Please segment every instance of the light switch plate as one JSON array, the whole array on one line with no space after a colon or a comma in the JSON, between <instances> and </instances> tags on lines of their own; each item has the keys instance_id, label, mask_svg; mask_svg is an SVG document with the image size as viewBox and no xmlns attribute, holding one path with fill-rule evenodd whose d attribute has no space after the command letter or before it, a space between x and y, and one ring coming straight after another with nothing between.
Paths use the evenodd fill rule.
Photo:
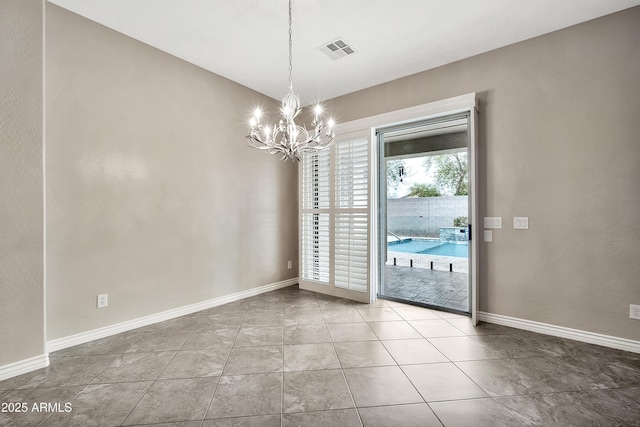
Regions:
<instances>
[{"instance_id":1,"label":"light switch plate","mask_svg":"<svg viewBox=\"0 0 640 427\"><path fill-rule=\"evenodd\" d=\"M503 228L502 227L502 218L500 217L485 217L484 220L484 228L497 229Z\"/></svg>"},{"instance_id":2,"label":"light switch plate","mask_svg":"<svg viewBox=\"0 0 640 427\"><path fill-rule=\"evenodd\" d=\"M492 231L488 230L485 230L484 233L484 242L492 242Z\"/></svg>"},{"instance_id":3,"label":"light switch plate","mask_svg":"<svg viewBox=\"0 0 640 427\"><path fill-rule=\"evenodd\" d=\"M514 217L514 229L528 229L528 217Z\"/></svg>"}]
</instances>

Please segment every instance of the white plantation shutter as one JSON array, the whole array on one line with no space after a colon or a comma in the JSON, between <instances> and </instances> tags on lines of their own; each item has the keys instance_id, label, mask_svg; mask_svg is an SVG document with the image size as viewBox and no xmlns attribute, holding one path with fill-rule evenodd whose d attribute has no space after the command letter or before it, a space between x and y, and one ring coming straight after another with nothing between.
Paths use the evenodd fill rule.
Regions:
<instances>
[{"instance_id":1,"label":"white plantation shutter","mask_svg":"<svg viewBox=\"0 0 640 427\"><path fill-rule=\"evenodd\" d=\"M369 266L368 261L368 201L369 197L368 172L368 139L357 139L339 142L335 149L335 196L334 219L335 253L335 286L345 289L363 292L367 292Z\"/></svg>"},{"instance_id":2,"label":"white plantation shutter","mask_svg":"<svg viewBox=\"0 0 640 427\"><path fill-rule=\"evenodd\" d=\"M302 279L328 284L330 277L330 215L329 211L330 205L330 150L325 150L317 153L303 156L302 161L302 196L301 235L301 271Z\"/></svg>"},{"instance_id":3,"label":"white plantation shutter","mask_svg":"<svg viewBox=\"0 0 640 427\"><path fill-rule=\"evenodd\" d=\"M345 292L367 293L369 283L369 140L365 137L336 142L332 149L304 155L301 164L301 192L300 257L302 282L308 281L317 284L330 285L326 289L334 287L342 292L327 292L348 296ZM360 296L353 298L366 300L369 296Z\"/></svg>"}]
</instances>

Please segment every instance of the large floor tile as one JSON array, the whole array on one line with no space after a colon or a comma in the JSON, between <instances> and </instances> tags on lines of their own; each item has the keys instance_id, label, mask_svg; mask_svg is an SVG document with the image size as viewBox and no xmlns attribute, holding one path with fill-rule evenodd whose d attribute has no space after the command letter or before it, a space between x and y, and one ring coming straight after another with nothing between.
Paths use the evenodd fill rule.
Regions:
<instances>
[{"instance_id":1,"label":"large floor tile","mask_svg":"<svg viewBox=\"0 0 640 427\"><path fill-rule=\"evenodd\" d=\"M202 317L197 315L187 315L157 323L149 326L148 329L156 331L171 330L197 330L199 325L202 321Z\"/></svg>"},{"instance_id":2,"label":"large floor tile","mask_svg":"<svg viewBox=\"0 0 640 427\"><path fill-rule=\"evenodd\" d=\"M466 336L463 332L453 326L444 319L435 319L433 320L417 320L409 321L409 324L421 334L424 338L443 337Z\"/></svg>"},{"instance_id":3,"label":"large floor tile","mask_svg":"<svg viewBox=\"0 0 640 427\"><path fill-rule=\"evenodd\" d=\"M284 325L287 326L292 325L315 324L325 324L324 318L322 312L318 311L293 311L289 312L285 311L284 314Z\"/></svg>"},{"instance_id":4,"label":"large floor tile","mask_svg":"<svg viewBox=\"0 0 640 427\"><path fill-rule=\"evenodd\" d=\"M405 365L401 367L407 376L420 393L426 402L430 402L459 399L470 399L474 398L489 397L486 393L466 375L452 363L435 363L437 364Z\"/></svg>"},{"instance_id":5,"label":"large floor tile","mask_svg":"<svg viewBox=\"0 0 640 427\"><path fill-rule=\"evenodd\" d=\"M282 345L283 341L283 325L276 325L274 326L243 326L238 333L234 346L238 347L245 346L257 346Z\"/></svg>"},{"instance_id":6,"label":"large floor tile","mask_svg":"<svg viewBox=\"0 0 640 427\"><path fill-rule=\"evenodd\" d=\"M86 386L69 402L72 408L70 412L53 414L43 425L52 427L63 426L67 427L76 426L80 427L114 425L120 425L138 402L152 385L152 380L142 382L130 382L111 384L95 384Z\"/></svg>"},{"instance_id":7,"label":"large floor tile","mask_svg":"<svg viewBox=\"0 0 640 427\"><path fill-rule=\"evenodd\" d=\"M282 346L265 346L261 347L239 347L233 348L228 358L223 374L226 375L233 375L257 373L282 372L283 368L283 359Z\"/></svg>"},{"instance_id":8,"label":"large floor tile","mask_svg":"<svg viewBox=\"0 0 640 427\"><path fill-rule=\"evenodd\" d=\"M435 363L442 362L448 362L449 360L427 340L423 338L421 339L395 340L383 341L383 344L387 349L395 360L399 365L410 364Z\"/></svg>"},{"instance_id":9,"label":"large floor tile","mask_svg":"<svg viewBox=\"0 0 640 427\"><path fill-rule=\"evenodd\" d=\"M499 348L497 349L486 346L471 337L464 336L460 337L430 338L428 341L433 345L450 360L455 362L460 361L495 359L503 358L504 354Z\"/></svg>"},{"instance_id":10,"label":"large floor tile","mask_svg":"<svg viewBox=\"0 0 640 427\"><path fill-rule=\"evenodd\" d=\"M292 371L319 370L324 369L336 369L341 367L340 363L333 344L329 343L322 343L318 344L310 344L288 345L284 345L284 368L285 372Z\"/></svg>"},{"instance_id":11,"label":"large floor tile","mask_svg":"<svg viewBox=\"0 0 640 427\"><path fill-rule=\"evenodd\" d=\"M202 314L204 315L227 314L244 314L246 311L250 303L250 299L248 298L217 306L203 311Z\"/></svg>"},{"instance_id":12,"label":"large floor tile","mask_svg":"<svg viewBox=\"0 0 640 427\"><path fill-rule=\"evenodd\" d=\"M585 391L575 393L557 393L507 397L494 399L495 401L505 408L511 416L525 426L574 427L599 426L632 426L634 423L617 423L600 410L603 408L595 408L587 402L589 398ZM607 400L606 404L613 403Z\"/></svg>"},{"instance_id":13,"label":"large floor tile","mask_svg":"<svg viewBox=\"0 0 640 427\"><path fill-rule=\"evenodd\" d=\"M282 421L282 427L362 427L355 409L343 409L341 410L321 411L298 413L283 414Z\"/></svg>"},{"instance_id":14,"label":"large floor tile","mask_svg":"<svg viewBox=\"0 0 640 427\"><path fill-rule=\"evenodd\" d=\"M479 334L471 337L472 339L484 345L485 348L490 348L500 355L500 358L525 358L537 356L544 356L545 354L538 349L535 345L522 336L513 335L483 334Z\"/></svg>"},{"instance_id":15,"label":"large floor tile","mask_svg":"<svg viewBox=\"0 0 640 427\"><path fill-rule=\"evenodd\" d=\"M591 377L575 367L557 358L546 356L542 357L523 358L514 360L515 364L520 367L521 370L534 373L539 381L551 390L556 392L565 391L575 391L602 388L602 384L598 380Z\"/></svg>"},{"instance_id":16,"label":"large floor tile","mask_svg":"<svg viewBox=\"0 0 640 427\"><path fill-rule=\"evenodd\" d=\"M243 321L245 316L245 311L240 312L221 312L207 315L203 317L199 326L199 330L206 329L236 328L240 326Z\"/></svg>"},{"instance_id":17,"label":"large floor tile","mask_svg":"<svg viewBox=\"0 0 640 427\"><path fill-rule=\"evenodd\" d=\"M394 311L400 315L403 319L407 321L412 320L436 320L441 319L437 312L429 309L419 307L403 306L393 307Z\"/></svg>"},{"instance_id":18,"label":"large floor tile","mask_svg":"<svg viewBox=\"0 0 640 427\"><path fill-rule=\"evenodd\" d=\"M329 370L294 372L285 372L284 379L283 412L287 413L352 408L354 404L350 394L342 371L338 369L334 370Z\"/></svg>"},{"instance_id":19,"label":"large floor tile","mask_svg":"<svg viewBox=\"0 0 640 427\"><path fill-rule=\"evenodd\" d=\"M166 380L156 381L147 392L126 419L123 425L148 424L166 422L196 420L203 418L215 389L218 377L213 378L199 378Z\"/></svg>"},{"instance_id":20,"label":"large floor tile","mask_svg":"<svg viewBox=\"0 0 640 427\"><path fill-rule=\"evenodd\" d=\"M305 325L290 325L284 327L284 344L302 344L323 343L332 342L327 327L323 324L307 324Z\"/></svg>"},{"instance_id":21,"label":"large floor tile","mask_svg":"<svg viewBox=\"0 0 640 427\"><path fill-rule=\"evenodd\" d=\"M263 416L239 417L204 420L202 426L198 425L197 427L281 427L281 415L265 415Z\"/></svg>"},{"instance_id":22,"label":"large floor tile","mask_svg":"<svg viewBox=\"0 0 640 427\"><path fill-rule=\"evenodd\" d=\"M366 323L348 323L344 324L327 324L331 337L334 342L372 341L378 340L376 335Z\"/></svg>"},{"instance_id":23,"label":"large floor tile","mask_svg":"<svg viewBox=\"0 0 640 427\"><path fill-rule=\"evenodd\" d=\"M195 331L171 330L165 330L163 331L156 331L147 333L139 340L131 346L130 351L141 352L153 352L172 351L179 350L187 340Z\"/></svg>"},{"instance_id":24,"label":"large floor tile","mask_svg":"<svg viewBox=\"0 0 640 427\"><path fill-rule=\"evenodd\" d=\"M474 326L470 317L462 317L458 316L454 317L448 317L443 312L442 317L446 319L451 324L462 331L467 335L475 336L476 335L491 335L495 334L502 335L509 335L513 333L514 329L507 327L490 323L480 322Z\"/></svg>"},{"instance_id":25,"label":"large floor tile","mask_svg":"<svg viewBox=\"0 0 640 427\"><path fill-rule=\"evenodd\" d=\"M369 325L379 339L382 340L408 339L417 338L423 338L414 328L404 321L385 321L383 322L370 322Z\"/></svg>"},{"instance_id":26,"label":"large floor tile","mask_svg":"<svg viewBox=\"0 0 640 427\"><path fill-rule=\"evenodd\" d=\"M125 382L151 380L156 380L177 352L158 352L156 353L133 353L121 355L109 366L100 373L91 383L104 383Z\"/></svg>"},{"instance_id":27,"label":"large floor tile","mask_svg":"<svg viewBox=\"0 0 640 427\"><path fill-rule=\"evenodd\" d=\"M522 364L518 363L520 359L501 359L497 360L492 360L461 362L456 363L457 367L476 383L482 387L490 396L501 396L531 394L548 393L554 390L546 386L537 373L524 367Z\"/></svg>"},{"instance_id":28,"label":"large floor tile","mask_svg":"<svg viewBox=\"0 0 640 427\"><path fill-rule=\"evenodd\" d=\"M284 303L281 298L280 300L271 300L257 301L251 302L248 308L248 312L255 310L284 310Z\"/></svg>"},{"instance_id":29,"label":"large floor tile","mask_svg":"<svg viewBox=\"0 0 640 427\"><path fill-rule=\"evenodd\" d=\"M346 342L334 344L340 363L343 368L367 367L378 366L387 366L396 364L395 360L391 356L382 343L378 341L365 341L363 342Z\"/></svg>"},{"instance_id":30,"label":"large floor tile","mask_svg":"<svg viewBox=\"0 0 640 427\"><path fill-rule=\"evenodd\" d=\"M362 407L399 404L420 403L425 402L412 384L399 367L395 366L387 367L356 368L348 369L344 369L345 375L357 407Z\"/></svg>"},{"instance_id":31,"label":"large floor tile","mask_svg":"<svg viewBox=\"0 0 640 427\"><path fill-rule=\"evenodd\" d=\"M338 309L350 308L354 308L354 302L350 300L346 299L323 295L316 295L316 301L321 310L322 311Z\"/></svg>"},{"instance_id":32,"label":"large floor tile","mask_svg":"<svg viewBox=\"0 0 640 427\"><path fill-rule=\"evenodd\" d=\"M580 354L566 354L559 357L564 363L589 376L598 384L602 387L610 388L614 388L636 386L640 386L640 364L631 359L624 359L617 357L603 357L599 352L595 351L586 351Z\"/></svg>"},{"instance_id":33,"label":"large floor tile","mask_svg":"<svg viewBox=\"0 0 640 427\"><path fill-rule=\"evenodd\" d=\"M297 312L306 311L320 312L320 308L315 299L304 299L294 300L287 302L285 300L284 309L285 313Z\"/></svg>"},{"instance_id":34,"label":"large floor tile","mask_svg":"<svg viewBox=\"0 0 640 427\"><path fill-rule=\"evenodd\" d=\"M587 410L584 412L601 414L607 418L610 424L640 426L640 388L636 387L632 388L628 388L601 390L594 390L583 392L584 398L580 402L580 407Z\"/></svg>"},{"instance_id":35,"label":"large floor tile","mask_svg":"<svg viewBox=\"0 0 640 427\"><path fill-rule=\"evenodd\" d=\"M360 314L366 322L389 321L396 321L404 320L390 307L378 307L372 308L366 307L368 308L359 308L357 309Z\"/></svg>"},{"instance_id":36,"label":"large floor tile","mask_svg":"<svg viewBox=\"0 0 640 427\"><path fill-rule=\"evenodd\" d=\"M322 310L322 316L324 317L324 321L328 324L333 323L361 323L365 322L364 318L360 314L354 307L348 307L344 309L340 309Z\"/></svg>"},{"instance_id":37,"label":"large floor tile","mask_svg":"<svg viewBox=\"0 0 640 427\"><path fill-rule=\"evenodd\" d=\"M282 409L282 373L273 373L269 374L255 374L235 376L225 376L221 377L217 388L206 415L205 419L236 417L259 415L267 415L280 414Z\"/></svg>"},{"instance_id":38,"label":"large floor tile","mask_svg":"<svg viewBox=\"0 0 640 427\"><path fill-rule=\"evenodd\" d=\"M212 377L221 375L231 349L225 348L223 349L189 350L183 350L177 353L161 374L160 379L182 378L201 377Z\"/></svg>"},{"instance_id":39,"label":"large floor tile","mask_svg":"<svg viewBox=\"0 0 640 427\"><path fill-rule=\"evenodd\" d=\"M252 311L248 311L245 316L243 322L243 326L282 326L283 322L283 310L254 310Z\"/></svg>"},{"instance_id":40,"label":"large floor tile","mask_svg":"<svg viewBox=\"0 0 640 427\"><path fill-rule=\"evenodd\" d=\"M435 402L429 404L439 419L445 426L458 427L476 426L481 427L511 427L519 425L518 421L511 417L508 411L491 399L475 399L471 400L458 400L443 402Z\"/></svg>"},{"instance_id":41,"label":"large floor tile","mask_svg":"<svg viewBox=\"0 0 640 427\"><path fill-rule=\"evenodd\" d=\"M433 412L425 402L420 404L400 405L363 408L358 409L364 427L441 427L442 425Z\"/></svg>"},{"instance_id":42,"label":"large floor tile","mask_svg":"<svg viewBox=\"0 0 640 427\"><path fill-rule=\"evenodd\" d=\"M192 334L184 344L181 349L203 349L226 348L232 347L234 344L239 331L239 326L238 327L210 329L204 329L196 331Z\"/></svg>"}]
</instances>

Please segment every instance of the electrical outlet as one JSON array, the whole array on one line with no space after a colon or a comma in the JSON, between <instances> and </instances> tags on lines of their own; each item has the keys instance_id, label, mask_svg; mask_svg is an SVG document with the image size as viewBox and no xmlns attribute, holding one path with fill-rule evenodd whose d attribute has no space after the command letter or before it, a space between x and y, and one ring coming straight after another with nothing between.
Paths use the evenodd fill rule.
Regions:
<instances>
[{"instance_id":1,"label":"electrical outlet","mask_svg":"<svg viewBox=\"0 0 640 427\"><path fill-rule=\"evenodd\" d=\"M108 294L101 294L97 296L97 308L104 308L108 306Z\"/></svg>"},{"instance_id":2,"label":"electrical outlet","mask_svg":"<svg viewBox=\"0 0 640 427\"><path fill-rule=\"evenodd\" d=\"M638 305L630 304L630 318L640 320L640 305Z\"/></svg>"},{"instance_id":3,"label":"electrical outlet","mask_svg":"<svg viewBox=\"0 0 640 427\"><path fill-rule=\"evenodd\" d=\"M292 269L292 261L288 261L287 267L289 268L287 269Z\"/></svg>"}]
</instances>

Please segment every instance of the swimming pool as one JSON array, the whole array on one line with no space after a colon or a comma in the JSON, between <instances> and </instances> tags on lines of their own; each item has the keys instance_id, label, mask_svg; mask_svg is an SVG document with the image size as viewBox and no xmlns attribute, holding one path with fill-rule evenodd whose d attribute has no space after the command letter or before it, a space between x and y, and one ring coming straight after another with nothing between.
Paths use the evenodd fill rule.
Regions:
<instances>
[{"instance_id":1,"label":"swimming pool","mask_svg":"<svg viewBox=\"0 0 640 427\"><path fill-rule=\"evenodd\" d=\"M409 239L404 239L406 240L395 242L388 242L387 246L389 251L421 254L459 257L468 258L468 247L467 242L449 243L451 242L441 242L437 240Z\"/></svg>"}]
</instances>

